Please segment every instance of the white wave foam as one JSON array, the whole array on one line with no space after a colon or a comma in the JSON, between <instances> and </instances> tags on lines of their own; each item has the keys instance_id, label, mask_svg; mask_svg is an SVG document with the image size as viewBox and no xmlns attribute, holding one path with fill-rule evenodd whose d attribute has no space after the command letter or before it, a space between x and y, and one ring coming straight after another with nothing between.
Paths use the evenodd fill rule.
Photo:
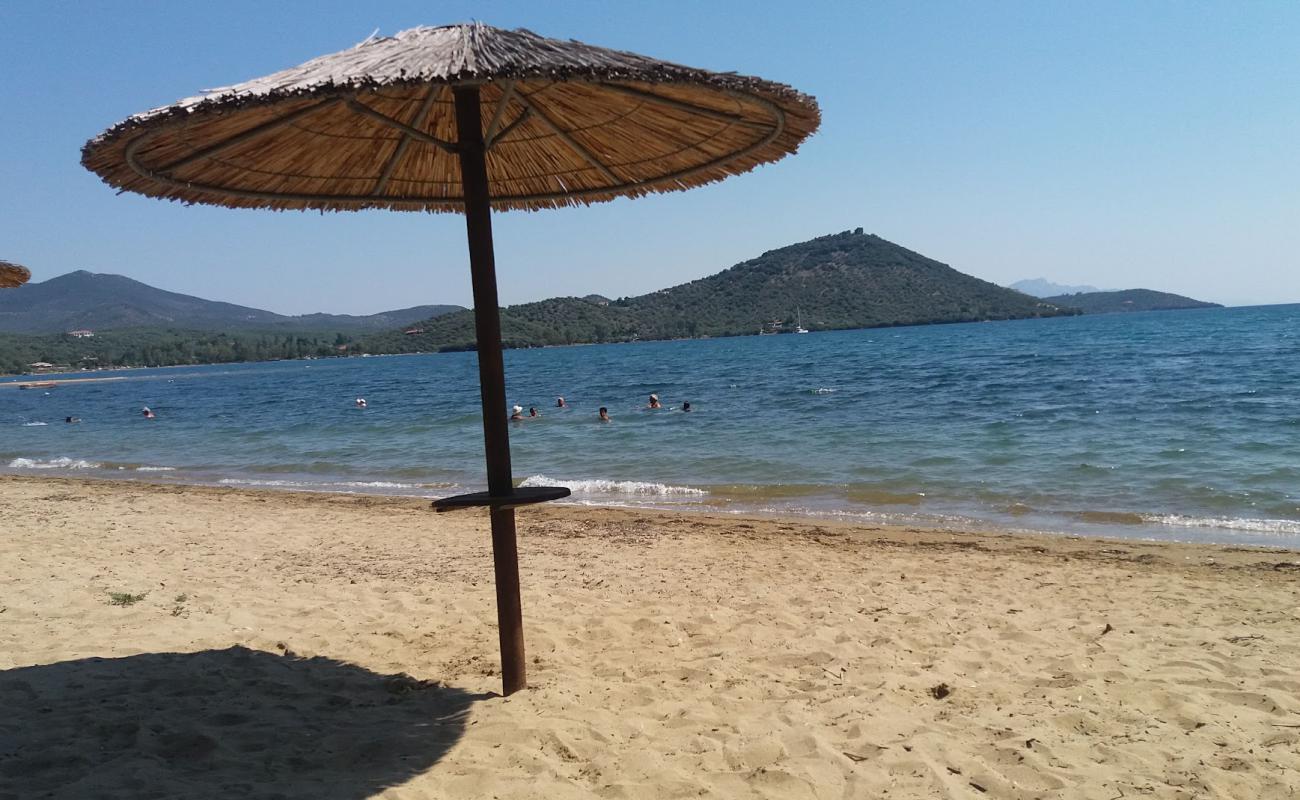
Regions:
<instances>
[{"instance_id":1,"label":"white wave foam","mask_svg":"<svg viewBox=\"0 0 1300 800\"><path fill-rule=\"evenodd\" d=\"M384 488L407 489L424 488L422 484L382 481L345 481L333 485L363 488Z\"/></svg>"},{"instance_id":2,"label":"white wave foam","mask_svg":"<svg viewBox=\"0 0 1300 800\"><path fill-rule=\"evenodd\" d=\"M134 471L143 472L154 472L175 471L176 467L166 466L137 466Z\"/></svg>"},{"instance_id":3,"label":"white wave foam","mask_svg":"<svg viewBox=\"0 0 1300 800\"><path fill-rule=\"evenodd\" d=\"M1195 517L1172 514L1166 515L1142 515L1147 522L1171 526L1186 527L1215 528L1283 534L1300 534L1300 521L1275 519Z\"/></svg>"},{"instance_id":4,"label":"white wave foam","mask_svg":"<svg viewBox=\"0 0 1300 800\"><path fill-rule=\"evenodd\" d=\"M823 387L812 390L811 393L820 395L829 394L836 392L837 390L833 388L826 387Z\"/></svg>"},{"instance_id":5,"label":"white wave foam","mask_svg":"<svg viewBox=\"0 0 1300 800\"><path fill-rule=\"evenodd\" d=\"M25 427L48 426L48 423L40 421L35 421L29 422L22 423L22 426Z\"/></svg>"},{"instance_id":6,"label":"white wave foam","mask_svg":"<svg viewBox=\"0 0 1300 800\"><path fill-rule=\"evenodd\" d=\"M320 485L308 482L282 480L261 480L245 479L225 478L217 482L222 485L248 486L283 487L304 487L317 486Z\"/></svg>"},{"instance_id":7,"label":"white wave foam","mask_svg":"<svg viewBox=\"0 0 1300 800\"><path fill-rule=\"evenodd\" d=\"M264 480L252 479L225 478L217 482L222 485L286 488L316 489L315 490L344 488L401 489L415 489L426 488L420 484L405 483L382 481L349 481L327 482L300 481L277 479Z\"/></svg>"},{"instance_id":8,"label":"white wave foam","mask_svg":"<svg viewBox=\"0 0 1300 800\"><path fill-rule=\"evenodd\" d=\"M655 496L683 495L692 496L708 495L707 491L691 487L675 486L658 483L631 481L616 481L596 479L586 480L558 480L542 475L534 475L524 480L520 485L526 487L558 486L570 489L573 493L588 494Z\"/></svg>"},{"instance_id":9,"label":"white wave foam","mask_svg":"<svg viewBox=\"0 0 1300 800\"><path fill-rule=\"evenodd\" d=\"M100 464L80 459L74 459L67 457L61 457L43 461L39 459L34 459L19 457L9 462L8 467L14 469L93 469L100 468Z\"/></svg>"}]
</instances>

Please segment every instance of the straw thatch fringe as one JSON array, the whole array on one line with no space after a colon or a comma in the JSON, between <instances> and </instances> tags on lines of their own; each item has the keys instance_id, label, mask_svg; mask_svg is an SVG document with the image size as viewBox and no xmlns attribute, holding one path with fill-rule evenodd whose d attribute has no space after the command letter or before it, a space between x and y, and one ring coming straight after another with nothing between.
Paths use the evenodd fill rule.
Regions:
<instances>
[{"instance_id":1,"label":"straw thatch fringe","mask_svg":"<svg viewBox=\"0 0 1300 800\"><path fill-rule=\"evenodd\" d=\"M0 288L14 288L22 285L26 283L30 280L31 274L27 268L4 260L0 260Z\"/></svg>"},{"instance_id":2,"label":"straw thatch fringe","mask_svg":"<svg viewBox=\"0 0 1300 800\"><path fill-rule=\"evenodd\" d=\"M393 37L371 38L353 48L266 77L211 92L129 118L86 144L82 164L119 189L185 202L257 208L343 210L370 208L459 212L463 209L450 85L479 84L489 142L488 169L494 208L531 209L583 204L690 188L742 173L794 151L820 124L817 102L785 85L728 73L714 73L613 50L475 24L407 30Z\"/></svg>"}]
</instances>

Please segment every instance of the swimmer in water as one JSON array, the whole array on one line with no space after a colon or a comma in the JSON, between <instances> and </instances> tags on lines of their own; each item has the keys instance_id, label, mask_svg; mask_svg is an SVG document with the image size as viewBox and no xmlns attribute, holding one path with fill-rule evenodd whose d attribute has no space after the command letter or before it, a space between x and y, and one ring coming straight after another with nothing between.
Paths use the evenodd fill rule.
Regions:
<instances>
[{"instance_id":1,"label":"swimmer in water","mask_svg":"<svg viewBox=\"0 0 1300 800\"><path fill-rule=\"evenodd\" d=\"M598 411L598 417L599 421L603 422L607 422L612 421L608 414L608 411L606 407L600 407Z\"/></svg>"},{"instance_id":2,"label":"swimmer in water","mask_svg":"<svg viewBox=\"0 0 1300 800\"><path fill-rule=\"evenodd\" d=\"M658 397L657 394L650 394L649 397L648 409L661 409L662 406Z\"/></svg>"},{"instance_id":3,"label":"swimmer in water","mask_svg":"<svg viewBox=\"0 0 1300 800\"><path fill-rule=\"evenodd\" d=\"M565 398L562 396L557 397L556 406L558 408L567 408Z\"/></svg>"},{"instance_id":4,"label":"swimmer in water","mask_svg":"<svg viewBox=\"0 0 1300 800\"><path fill-rule=\"evenodd\" d=\"M367 401L363 398L356 398L355 402L356 408L363 408L363 409L368 407Z\"/></svg>"},{"instance_id":5,"label":"swimmer in water","mask_svg":"<svg viewBox=\"0 0 1300 800\"><path fill-rule=\"evenodd\" d=\"M142 408L142 416L146 419L155 419L157 415L148 407L146 406Z\"/></svg>"},{"instance_id":6,"label":"swimmer in water","mask_svg":"<svg viewBox=\"0 0 1300 800\"><path fill-rule=\"evenodd\" d=\"M516 421L523 420L524 418L522 413L523 409L520 405L515 405L512 409L512 413L510 417L511 420Z\"/></svg>"},{"instance_id":7,"label":"swimmer in water","mask_svg":"<svg viewBox=\"0 0 1300 800\"><path fill-rule=\"evenodd\" d=\"M684 412L691 412L691 405L689 401L684 401L681 410Z\"/></svg>"},{"instance_id":8,"label":"swimmer in water","mask_svg":"<svg viewBox=\"0 0 1300 800\"><path fill-rule=\"evenodd\" d=\"M531 418L537 418L541 416L535 407L530 407L528 417Z\"/></svg>"},{"instance_id":9,"label":"swimmer in water","mask_svg":"<svg viewBox=\"0 0 1300 800\"><path fill-rule=\"evenodd\" d=\"M79 417L71 416L65 417L65 423L71 424L80 423L81 421Z\"/></svg>"}]
</instances>

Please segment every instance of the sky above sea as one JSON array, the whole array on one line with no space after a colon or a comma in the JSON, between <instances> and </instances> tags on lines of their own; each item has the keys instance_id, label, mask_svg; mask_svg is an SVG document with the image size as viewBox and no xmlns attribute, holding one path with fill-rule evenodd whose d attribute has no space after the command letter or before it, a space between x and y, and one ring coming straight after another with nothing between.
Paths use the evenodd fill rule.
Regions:
<instances>
[{"instance_id":1,"label":"sky above sea","mask_svg":"<svg viewBox=\"0 0 1300 800\"><path fill-rule=\"evenodd\" d=\"M0 7L0 187L0 257L27 264L39 281L76 269L123 274L161 288L288 313L367 313L425 303L471 304L464 229L460 216L369 212L326 215L189 207L112 191L79 165L81 144L124 117L201 91L273 72L355 44L373 33L471 20L785 82L819 99L823 126L796 155L746 175L690 192L545 212L497 214L494 219L501 301L515 303L568 294L634 295L699 278L777 247L857 226L999 285L1031 277L1111 288L1150 287L1232 305L1300 302L1300 80L1300 3L810 3L406 2L74 3L10 0Z\"/></svg>"}]
</instances>

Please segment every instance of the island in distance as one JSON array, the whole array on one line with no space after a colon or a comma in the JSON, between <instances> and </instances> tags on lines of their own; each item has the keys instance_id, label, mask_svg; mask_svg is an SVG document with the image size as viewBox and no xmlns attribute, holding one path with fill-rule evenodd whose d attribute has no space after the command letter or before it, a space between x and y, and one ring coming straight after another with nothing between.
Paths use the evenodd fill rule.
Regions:
<instances>
[{"instance_id":1,"label":"island in distance","mask_svg":"<svg viewBox=\"0 0 1300 800\"><path fill-rule=\"evenodd\" d=\"M1093 314L1209 308L1221 308L1221 304L1202 301L1176 294L1145 289L1132 289L1117 291L1099 291L1065 294L1043 298L1046 302L1078 309L1085 314Z\"/></svg>"},{"instance_id":2,"label":"island in distance","mask_svg":"<svg viewBox=\"0 0 1300 800\"><path fill-rule=\"evenodd\" d=\"M1017 281L1007 287L1059 306L1077 309L1083 314L1093 314L1223 307L1219 304L1202 301L1176 294L1145 289L1113 290L1103 290L1087 285L1072 285L1058 284L1042 277Z\"/></svg>"},{"instance_id":3,"label":"island in distance","mask_svg":"<svg viewBox=\"0 0 1300 800\"><path fill-rule=\"evenodd\" d=\"M1044 298L1070 294L1098 292L1103 290L1091 285L1072 285L1058 284L1041 277L1039 278L1019 280L1009 285L1010 288L1035 297Z\"/></svg>"}]
</instances>

